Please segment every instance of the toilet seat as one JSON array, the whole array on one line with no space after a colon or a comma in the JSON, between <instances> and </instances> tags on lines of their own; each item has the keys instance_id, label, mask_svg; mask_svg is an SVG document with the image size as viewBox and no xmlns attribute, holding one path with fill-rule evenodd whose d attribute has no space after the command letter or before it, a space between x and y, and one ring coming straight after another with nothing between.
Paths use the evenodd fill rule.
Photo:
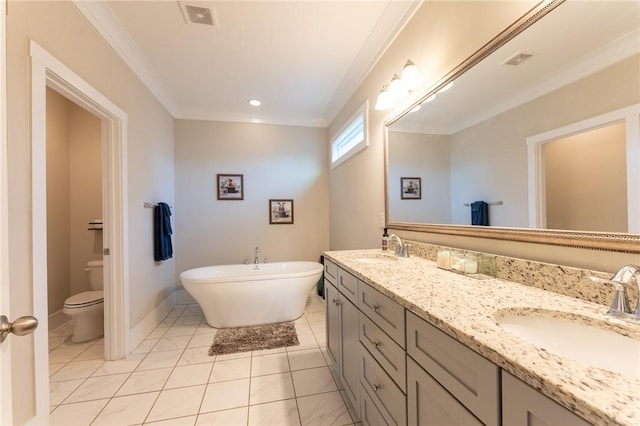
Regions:
<instances>
[{"instance_id":1,"label":"toilet seat","mask_svg":"<svg viewBox=\"0 0 640 426\"><path fill-rule=\"evenodd\" d=\"M64 304L64 308L69 309L77 309L84 308L100 304L104 302L104 295L103 291L86 291L72 296L67 299Z\"/></svg>"}]
</instances>

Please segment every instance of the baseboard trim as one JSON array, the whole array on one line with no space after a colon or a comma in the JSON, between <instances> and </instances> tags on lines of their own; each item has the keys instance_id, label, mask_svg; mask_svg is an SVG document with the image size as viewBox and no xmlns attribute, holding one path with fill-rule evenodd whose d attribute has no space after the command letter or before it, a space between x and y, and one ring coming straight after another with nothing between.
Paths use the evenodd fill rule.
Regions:
<instances>
[{"instance_id":1,"label":"baseboard trim","mask_svg":"<svg viewBox=\"0 0 640 426\"><path fill-rule=\"evenodd\" d=\"M48 315L48 333L63 325L70 321L71 321L71 317L62 312L64 311L60 310Z\"/></svg>"},{"instance_id":2,"label":"baseboard trim","mask_svg":"<svg viewBox=\"0 0 640 426\"><path fill-rule=\"evenodd\" d=\"M176 294L173 292L140 321L136 326L131 329L129 335L129 345L130 351L133 351L145 338L166 316L176 305Z\"/></svg>"}]
</instances>

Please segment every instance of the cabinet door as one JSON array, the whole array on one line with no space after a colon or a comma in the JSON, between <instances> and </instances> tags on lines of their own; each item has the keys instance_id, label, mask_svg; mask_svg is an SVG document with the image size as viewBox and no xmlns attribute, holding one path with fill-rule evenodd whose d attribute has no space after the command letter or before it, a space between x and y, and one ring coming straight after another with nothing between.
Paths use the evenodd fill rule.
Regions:
<instances>
[{"instance_id":1,"label":"cabinet door","mask_svg":"<svg viewBox=\"0 0 640 426\"><path fill-rule=\"evenodd\" d=\"M340 305L342 302L340 299L340 295L336 288L328 282L325 286L326 314L326 341L328 352L333 359L334 363L338 368L338 372L341 373L341 367L339 363L341 351L341 310Z\"/></svg>"},{"instance_id":2,"label":"cabinet door","mask_svg":"<svg viewBox=\"0 0 640 426\"><path fill-rule=\"evenodd\" d=\"M407 362L407 392L408 424L414 426L453 426L462 425L466 426L483 425L480 421L475 417L458 401L454 398L434 379L426 372L412 359L408 357ZM512 424L504 423L510 426Z\"/></svg>"},{"instance_id":3,"label":"cabinet door","mask_svg":"<svg viewBox=\"0 0 640 426\"><path fill-rule=\"evenodd\" d=\"M360 406L360 372L361 346L359 340L359 311L351 302L342 296L341 312L342 328L342 378L345 388L355 410L359 412Z\"/></svg>"},{"instance_id":4,"label":"cabinet door","mask_svg":"<svg viewBox=\"0 0 640 426\"><path fill-rule=\"evenodd\" d=\"M549 398L505 371L502 371L502 394L503 416L503 424L511 426L542 426L547 425L551 426L555 425L572 426L586 426L590 424Z\"/></svg>"}]
</instances>

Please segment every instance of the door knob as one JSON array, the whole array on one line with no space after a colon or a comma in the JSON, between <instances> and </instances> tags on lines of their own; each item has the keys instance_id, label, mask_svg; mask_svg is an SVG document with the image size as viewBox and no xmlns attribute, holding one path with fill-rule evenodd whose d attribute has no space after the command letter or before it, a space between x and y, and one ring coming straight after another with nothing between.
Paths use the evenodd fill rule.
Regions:
<instances>
[{"instance_id":1,"label":"door knob","mask_svg":"<svg viewBox=\"0 0 640 426\"><path fill-rule=\"evenodd\" d=\"M38 325L38 321L35 317L31 316L24 316L19 318L13 322L9 322L7 317L1 314L0 319L0 343L4 342L8 334L11 333L20 336L26 335L32 333L36 329Z\"/></svg>"}]
</instances>

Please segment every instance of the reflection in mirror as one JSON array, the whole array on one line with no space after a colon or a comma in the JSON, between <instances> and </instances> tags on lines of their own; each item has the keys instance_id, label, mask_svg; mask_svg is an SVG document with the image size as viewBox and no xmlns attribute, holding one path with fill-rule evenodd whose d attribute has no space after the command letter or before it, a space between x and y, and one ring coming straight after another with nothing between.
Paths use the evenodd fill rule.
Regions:
<instances>
[{"instance_id":1,"label":"reflection in mirror","mask_svg":"<svg viewBox=\"0 0 640 426\"><path fill-rule=\"evenodd\" d=\"M547 222L541 224L543 228L619 232L628 232L625 130L624 122L610 125L552 141L543 146L545 194L546 211L544 216Z\"/></svg>"},{"instance_id":2,"label":"reflection in mirror","mask_svg":"<svg viewBox=\"0 0 640 426\"><path fill-rule=\"evenodd\" d=\"M387 128L387 196L389 222L471 225L471 204L476 201L488 202L489 225L498 227L537 228L607 232L640 232L640 124L640 42L640 2L598 2L566 1L458 78L450 90L437 94L433 101L422 104L419 111L407 113ZM401 199L399 179L403 176L422 177L422 198L418 200ZM575 135L583 131L598 129L588 141ZM603 129L609 126L615 130L615 137ZM623 116L615 116L614 111L623 111ZM545 137L562 131L562 136Z\"/></svg>"}]
</instances>

